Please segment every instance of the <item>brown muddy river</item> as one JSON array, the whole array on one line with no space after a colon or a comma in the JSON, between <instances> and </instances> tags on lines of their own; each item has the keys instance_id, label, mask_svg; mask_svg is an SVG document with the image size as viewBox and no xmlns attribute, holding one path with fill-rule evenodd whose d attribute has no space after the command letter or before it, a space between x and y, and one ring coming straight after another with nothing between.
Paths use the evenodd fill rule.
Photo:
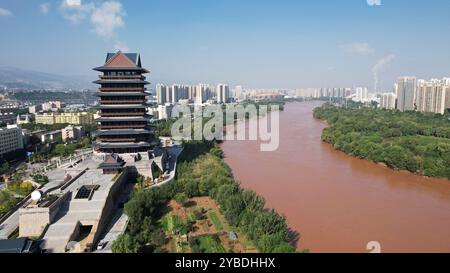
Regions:
<instances>
[{"instance_id":1,"label":"brown muddy river","mask_svg":"<svg viewBox=\"0 0 450 273\"><path fill-rule=\"evenodd\" d=\"M313 252L367 252L366 247L369 241L378 241L381 245L381 252L450 252L450 180L425 178L408 173L395 171L368 161L357 159L335 150L329 145L321 142L321 133L326 124L313 118L312 111L321 102L298 102L286 104L284 111L280 113L280 144L278 150L271 152L260 152L260 144L256 141L226 141L222 146L228 163L237 179L246 188L252 189L266 198L268 207L274 208L287 217L290 227L299 233L298 249L308 248Z\"/></svg>"}]
</instances>

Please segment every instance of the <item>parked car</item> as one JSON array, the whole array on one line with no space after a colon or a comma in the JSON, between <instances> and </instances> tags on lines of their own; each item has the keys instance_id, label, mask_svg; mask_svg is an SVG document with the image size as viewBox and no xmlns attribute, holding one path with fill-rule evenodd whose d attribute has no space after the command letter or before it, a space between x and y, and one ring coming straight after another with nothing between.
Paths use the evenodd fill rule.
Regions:
<instances>
[{"instance_id":1,"label":"parked car","mask_svg":"<svg viewBox=\"0 0 450 273\"><path fill-rule=\"evenodd\" d=\"M103 241L103 240L99 242L97 246L97 250L101 250L105 248L108 242L109 241Z\"/></svg>"}]
</instances>

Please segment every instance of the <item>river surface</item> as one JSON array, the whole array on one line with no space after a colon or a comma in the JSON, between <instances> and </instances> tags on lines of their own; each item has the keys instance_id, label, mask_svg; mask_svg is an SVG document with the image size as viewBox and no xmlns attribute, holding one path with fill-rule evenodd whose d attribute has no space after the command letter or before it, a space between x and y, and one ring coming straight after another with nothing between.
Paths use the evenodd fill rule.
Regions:
<instances>
[{"instance_id":1,"label":"river surface","mask_svg":"<svg viewBox=\"0 0 450 273\"><path fill-rule=\"evenodd\" d=\"M253 190L265 197L268 207L273 208L286 216L290 227L299 233L298 249L308 248L312 252L367 252L367 242L376 241L380 243L382 252L450 252L450 180L426 178L404 172L395 171L372 162L355 158L333 149L332 146L321 141L321 133L327 124L312 117L312 110L322 103L313 101L288 103L280 114L280 144L278 150L271 152L260 152L260 143L256 141L227 141L222 144L226 161L231 168L236 179L241 182L242 186Z\"/></svg>"}]
</instances>

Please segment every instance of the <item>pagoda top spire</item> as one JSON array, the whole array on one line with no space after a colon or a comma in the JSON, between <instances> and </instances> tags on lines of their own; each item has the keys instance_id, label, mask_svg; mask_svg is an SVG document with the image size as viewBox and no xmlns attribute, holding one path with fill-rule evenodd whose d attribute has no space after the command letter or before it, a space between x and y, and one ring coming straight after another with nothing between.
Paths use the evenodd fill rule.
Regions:
<instances>
[{"instance_id":1,"label":"pagoda top spire","mask_svg":"<svg viewBox=\"0 0 450 273\"><path fill-rule=\"evenodd\" d=\"M143 68L141 62L140 53L125 53L120 50L114 53L107 53L104 66L98 67L93 69L97 71L120 70L138 70L144 73L148 73L149 71Z\"/></svg>"}]
</instances>

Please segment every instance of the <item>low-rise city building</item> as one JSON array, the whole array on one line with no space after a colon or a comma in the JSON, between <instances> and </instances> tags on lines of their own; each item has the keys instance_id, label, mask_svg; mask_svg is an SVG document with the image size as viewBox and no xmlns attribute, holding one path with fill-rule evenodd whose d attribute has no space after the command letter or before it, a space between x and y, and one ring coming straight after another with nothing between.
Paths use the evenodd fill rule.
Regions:
<instances>
[{"instance_id":1,"label":"low-rise city building","mask_svg":"<svg viewBox=\"0 0 450 273\"><path fill-rule=\"evenodd\" d=\"M172 113L173 105L169 103L167 103L163 105L158 105L158 120L165 119L171 118Z\"/></svg>"},{"instance_id":2,"label":"low-rise city building","mask_svg":"<svg viewBox=\"0 0 450 273\"><path fill-rule=\"evenodd\" d=\"M11 111L5 110L1 111L0 112L0 124L14 124L16 122L16 118L17 118L15 113Z\"/></svg>"},{"instance_id":3,"label":"low-rise city building","mask_svg":"<svg viewBox=\"0 0 450 273\"><path fill-rule=\"evenodd\" d=\"M9 153L19 150L23 150L24 146L22 131L20 127L16 125L7 125L7 127L5 128L0 128L0 156Z\"/></svg>"},{"instance_id":4,"label":"low-rise city building","mask_svg":"<svg viewBox=\"0 0 450 273\"><path fill-rule=\"evenodd\" d=\"M46 124L50 125L57 124L66 123L78 125L86 125L94 123L94 114L89 112L70 112L68 113L49 113L37 114L35 117L35 122L41 124Z\"/></svg>"},{"instance_id":5,"label":"low-rise city building","mask_svg":"<svg viewBox=\"0 0 450 273\"><path fill-rule=\"evenodd\" d=\"M57 130L55 131L47 132L42 134L41 137L41 142L44 143L53 142L57 140L57 139L62 137L62 135L61 130Z\"/></svg>"},{"instance_id":6,"label":"low-rise city building","mask_svg":"<svg viewBox=\"0 0 450 273\"><path fill-rule=\"evenodd\" d=\"M42 105L31 105L33 106L29 106L28 111L29 109L29 113L34 114L38 113L38 112L42 111Z\"/></svg>"},{"instance_id":7,"label":"low-rise city building","mask_svg":"<svg viewBox=\"0 0 450 273\"><path fill-rule=\"evenodd\" d=\"M61 128L62 140L65 142L70 139L71 140L76 140L84 136L85 135L85 131L83 127L81 126L76 126L70 125L66 127L62 129Z\"/></svg>"},{"instance_id":8,"label":"low-rise city building","mask_svg":"<svg viewBox=\"0 0 450 273\"><path fill-rule=\"evenodd\" d=\"M17 115L16 122L16 124L27 124L31 123L32 119L31 115L27 114L23 115Z\"/></svg>"},{"instance_id":9,"label":"low-rise city building","mask_svg":"<svg viewBox=\"0 0 450 273\"><path fill-rule=\"evenodd\" d=\"M41 106L42 110L45 111L56 111L64 108L67 105L63 102L59 101L48 101L50 102L43 103Z\"/></svg>"}]
</instances>

